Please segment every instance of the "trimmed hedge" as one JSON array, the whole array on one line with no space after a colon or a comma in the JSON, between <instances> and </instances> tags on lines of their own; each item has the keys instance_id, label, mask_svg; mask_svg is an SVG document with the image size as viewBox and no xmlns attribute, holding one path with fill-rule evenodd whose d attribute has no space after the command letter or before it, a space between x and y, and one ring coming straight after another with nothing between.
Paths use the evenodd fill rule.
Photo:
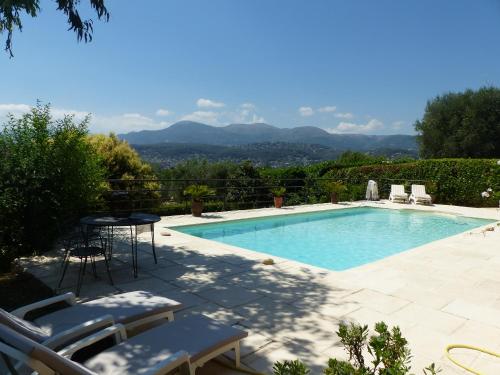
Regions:
<instances>
[{"instance_id":1,"label":"trimmed hedge","mask_svg":"<svg viewBox=\"0 0 500 375\"><path fill-rule=\"evenodd\" d=\"M364 190L359 187L365 187L368 180L372 179L378 182L381 198L388 198L391 184L404 184L408 193L412 183L425 184L428 193L434 196L436 203L450 204L479 207L493 207L498 206L500 198L500 167L497 163L497 159L430 159L400 164L380 164L331 170L323 176L341 180L356 191L355 196L348 197L352 200L364 199ZM490 187L494 191L489 198L482 198L480 194Z\"/></svg>"}]
</instances>

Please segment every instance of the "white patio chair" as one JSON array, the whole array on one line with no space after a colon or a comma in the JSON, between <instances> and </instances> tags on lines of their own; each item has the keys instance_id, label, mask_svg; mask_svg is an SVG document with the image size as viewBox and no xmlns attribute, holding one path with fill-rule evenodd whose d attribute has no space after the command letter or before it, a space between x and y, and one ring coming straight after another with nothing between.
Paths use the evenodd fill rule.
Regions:
<instances>
[{"instance_id":1,"label":"white patio chair","mask_svg":"<svg viewBox=\"0 0 500 375\"><path fill-rule=\"evenodd\" d=\"M94 371L81 364L74 361L26 337L4 325L0 323L0 357L4 363L0 368L5 375L15 375L29 373L33 372L39 375L108 375L111 373L105 371L113 371L113 363L106 363L102 371ZM173 354L169 354L165 353L162 357L152 361L150 365L146 367L132 369L132 371L141 370L141 375L155 375L166 374L178 368L182 375L189 374L189 358L187 353L181 351ZM120 341L125 333L123 326L121 328L113 326L108 329L107 334L114 335L116 340ZM137 350L134 357L140 357L141 353ZM147 362L147 354L142 352L142 356ZM117 372L123 375L134 373L132 372ZM120 362L122 363L127 362L127 358L123 357ZM93 359L100 358L98 353Z\"/></svg>"},{"instance_id":2,"label":"white patio chair","mask_svg":"<svg viewBox=\"0 0 500 375\"><path fill-rule=\"evenodd\" d=\"M411 187L411 194L409 199L411 204L432 204L432 199L430 195L426 193L425 185L417 185L413 184Z\"/></svg>"},{"instance_id":3,"label":"white patio chair","mask_svg":"<svg viewBox=\"0 0 500 375\"><path fill-rule=\"evenodd\" d=\"M26 366L37 371L42 375L58 373L63 374L107 375L112 374L128 375L143 374L154 375L165 374L180 366L185 366L191 375L195 375L196 368L203 366L206 362L230 350L234 350L236 366L240 367L240 341L247 336L247 332L219 323L202 315L194 316L157 326L128 339L123 325L117 324L83 338L57 353L46 347L1 324L0 325L0 352L15 360L9 366L19 368ZM110 337L115 339L116 344L85 360L81 365L71 360L72 356L79 351Z\"/></svg>"},{"instance_id":4,"label":"white patio chair","mask_svg":"<svg viewBox=\"0 0 500 375\"><path fill-rule=\"evenodd\" d=\"M408 203L408 195L405 191L403 185L391 185L391 190L389 198L390 201L396 203Z\"/></svg>"},{"instance_id":5,"label":"white patio chair","mask_svg":"<svg viewBox=\"0 0 500 375\"><path fill-rule=\"evenodd\" d=\"M173 321L174 317L173 312L183 307L179 302L144 291L135 291L101 298L78 304L73 293L68 293L37 302L20 308L10 313L0 309L0 322L35 341L51 348L57 348L75 341L86 335L117 323L123 324L129 333L151 323L164 320ZM59 310L50 312L31 321L25 320L28 313L43 309L58 307L62 306Z\"/></svg>"}]
</instances>

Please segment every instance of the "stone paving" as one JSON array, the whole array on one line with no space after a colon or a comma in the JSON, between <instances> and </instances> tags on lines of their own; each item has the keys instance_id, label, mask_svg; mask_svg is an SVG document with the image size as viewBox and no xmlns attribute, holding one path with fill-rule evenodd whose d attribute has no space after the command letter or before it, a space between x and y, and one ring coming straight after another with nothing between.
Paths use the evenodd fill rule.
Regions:
<instances>
[{"instance_id":1,"label":"stone paving","mask_svg":"<svg viewBox=\"0 0 500 375\"><path fill-rule=\"evenodd\" d=\"M489 225L495 231L483 231L485 227L437 241L363 266L340 272L331 271L276 257L274 265L262 265L268 255L189 236L172 230L171 226L292 213L371 205L395 209L404 207L387 202L374 203L352 203L347 206L326 204L294 207L279 210L274 208L208 214L202 218L195 218L188 215L165 217L156 226L158 265L154 264L147 234L141 235L139 247L139 274L137 280L133 278L128 244L118 242L111 266L115 285L108 285L102 262L98 262L98 280L87 274L82 288L81 299L85 300L125 291L146 290L183 302L185 308L177 314L177 318L191 314L203 314L223 322L243 328L249 332L249 337L243 342L242 360L245 365L269 374L273 363L278 360L300 358L312 368L312 374L320 374L329 357L346 357L335 332L340 321L355 321L371 326L380 321L399 326L409 342L414 357L412 370L418 374L429 363L436 362L446 374L466 374L444 357L444 346L453 343L476 345L500 352L500 227L495 224ZM25 268L51 287L55 287L59 273L60 253L54 252L22 262ZM500 362L471 351L457 351L455 357L487 374L500 374ZM500 211L493 209L479 209L451 206L414 207L405 204L404 208L437 211L500 220ZM77 273L69 271L60 292L74 291ZM198 373L231 374L211 362Z\"/></svg>"}]
</instances>

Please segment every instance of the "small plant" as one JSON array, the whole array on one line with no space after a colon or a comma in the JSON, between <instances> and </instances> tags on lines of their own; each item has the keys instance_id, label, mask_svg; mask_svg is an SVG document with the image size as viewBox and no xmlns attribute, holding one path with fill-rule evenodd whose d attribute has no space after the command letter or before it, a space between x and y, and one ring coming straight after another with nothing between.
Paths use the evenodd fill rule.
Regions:
<instances>
[{"instance_id":1,"label":"small plant","mask_svg":"<svg viewBox=\"0 0 500 375\"><path fill-rule=\"evenodd\" d=\"M192 200L192 204L191 209L193 216L200 217L203 211L203 198L215 195L215 190L210 188L206 185L189 185L184 191L184 195L190 196Z\"/></svg>"},{"instance_id":2,"label":"small plant","mask_svg":"<svg viewBox=\"0 0 500 375\"><path fill-rule=\"evenodd\" d=\"M326 375L409 375L411 355L407 340L402 336L399 327L390 328L383 322L375 324L375 335L368 337L369 332L367 324L363 326L353 323L340 323L337 333L343 346L349 355L349 360L345 361L332 358L328 360L328 367L322 372ZM299 360L292 361L276 362L273 367L273 375L298 375L309 374L310 370ZM433 363L422 370L424 375L436 375L442 371ZM362 354L367 351L372 357L370 366Z\"/></svg>"},{"instance_id":3,"label":"small plant","mask_svg":"<svg viewBox=\"0 0 500 375\"><path fill-rule=\"evenodd\" d=\"M188 186L184 191L184 195L189 196L191 197L193 201L198 202L202 201L204 199L203 198L215 195L215 190L210 188L206 185L196 185L195 184Z\"/></svg>"},{"instance_id":4,"label":"small plant","mask_svg":"<svg viewBox=\"0 0 500 375\"><path fill-rule=\"evenodd\" d=\"M274 197L274 204L275 208L281 208L283 204L283 197L286 191L287 190L283 187L279 187L271 189L270 190Z\"/></svg>"},{"instance_id":5,"label":"small plant","mask_svg":"<svg viewBox=\"0 0 500 375\"><path fill-rule=\"evenodd\" d=\"M375 330L376 334L368 338L368 326L351 323L349 325L341 323L337 332L341 342L349 355L349 361L340 361L336 359L330 359L328 363L328 368L323 372L327 375L400 375L409 374L410 368L411 353L407 341L401 334L399 327L394 327L391 329L383 322L375 324ZM429 375L435 375L441 370L436 368L434 364L432 364L423 370L424 374ZM365 363L365 359L362 352L366 349L373 358L371 362L372 366Z\"/></svg>"},{"instance_id":6,"label":"small plant","mask_svg":"<svg viewBox=\"0 0 500 375\"><path fill-rule=\"evenodd\" d=\"M274 197L283 197L286 192L286 189L283 187L276 187L278 188L274 188L270 189L270 190Z\"/></svg>"},{"instance_id":7,"label":"small plant","mask_svg":"<svg viewBox=\"0 0 500 375\"><path fill-rule=\"evenodd\" d=\"M329 193L335 193L339 194L346 191L347 190L347 186L343 183L340 181L326 181L323 186L325 191Z\"/></svg>"},{"instance_id":8,"label":"small plant","mask_svg":"<svg viewBox=\"0 0 500 375\"><path fill-rule=\"evenodd\" d=\"M310 374L310 370L299 360L294 360L292 361L286 360L283 362L276 362L273 367L273 375L306 375Z\"/></svg>"},{"instance_id":9,"label":"small plant","mask_svg":"<svg viewBox=\"0 0 500 375\"><path fill-rule=\"evenodd\" d=\"M435 375L441 372L441 369L436 367L434 363L432 363L427 367L423 369L423 374L426 375Z\"/></svg>"},{"instance_id":10,"label":"small plant","mask_svg":"<svg viewBox=\"0 0 500 375\"><path fill-rule=\"evenodd\" d=\"M325 181L323 185L323 189L328 193L330 194L331 202L332 203L338 203L338 196L342 193L346 191L347 191L347 186L340 181Z\"/></svg>"},{"instance_id":11,"label":"small plant","mask_svg":"<svg viewBox=\"0 0 500 375\"><path fill-rule=\"evenodd\" d=\"M339 329L336 334L340 337L341 342L344 346L349 355L349 360L354 362L355 366L358 368L365 368L363 353L362 352L366 344L367 339L368 335L368 326L366 325L362 326L357 324L351 323L348 325L340 322Z\"/></svg>"}]
</instances>

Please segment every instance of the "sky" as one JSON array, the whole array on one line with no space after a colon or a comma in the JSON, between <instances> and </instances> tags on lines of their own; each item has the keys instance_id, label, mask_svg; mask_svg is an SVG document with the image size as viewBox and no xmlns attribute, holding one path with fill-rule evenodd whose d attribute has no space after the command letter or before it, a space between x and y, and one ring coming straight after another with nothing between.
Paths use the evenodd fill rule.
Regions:
<instances>
[{"instance_id":1,"label":"sky","mask_svg":"<svg viewBox=\"0 0 500 375\"><path fill-rule=\"evenodd\" d=\"M414 134L414 121L422 117L427 101L441 94L486 86L500 86L500 0L407 0L350 1L322 0L157 0L140 1L105 0L111 15L109 22L98 21L84 0L80 14L94 19L94 38L90 44L77 43L75 34L67 29L66 18L56 8L54 0L41 0L42 11L37 18L23 17L24 31L14 33L14 58L10 59L7 53L0 53L0 120L9 112L18 115L26 111L39 100L52 105L54 115L71 114L78 120L91 113L91 132L118 133L147 129L161 129L181 120L191 120L218 126L234 123L264 122L280 127L317 126L333 133L394 134ZM5 35L0 35L0 43L5 44Z\"/></svg>"}]
</instances>

